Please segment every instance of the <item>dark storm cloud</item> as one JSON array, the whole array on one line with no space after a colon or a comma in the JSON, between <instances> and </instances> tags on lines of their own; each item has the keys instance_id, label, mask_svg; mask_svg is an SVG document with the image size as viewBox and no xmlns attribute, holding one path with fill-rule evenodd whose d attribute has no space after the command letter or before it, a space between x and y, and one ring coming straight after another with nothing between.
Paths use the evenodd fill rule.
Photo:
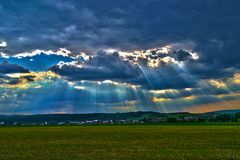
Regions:
<instances>
[{"instance_id":1,"label":"dark storm cloud","mask_svg":"<svg viewBox=\"0 0 240 160\"><path fill-rule=\"evenodd\" d=\"M29 71L29 70L20 66L16 64L12 64L6 61L5 61L1 63L0 66L0 73L2 74L17 73L28 73Z\"/></svg>"},{"instance_id":2,"label":"dark storm cloud","mask_svg":"<svg viewBox=\"0 0 240 160\"><path fill-rule=\"evenodd\" d=\"M0 74L0 85L5 84L13 84L13 85L18 83L19 81L20 80L16 78L12 78L3 74Z\"/></svg>"},{"instance_id":3,"label":"dark storm cloud","mask_svg":"<svg viewBox=\"0 0 240 160\"><path fill-rule=\"evenodd\" d=\"M122 41L116 39L116 35L123 39L123 36L127 36L126 28L122 27L125 23L124 19L120 17L113 17L109 7L106 8L107 13L103 13L101 9L98 5L92 5L87 1L67 1L69 2L61 1L23 1L13 0L11 1L5 1L1 2L2 8L0 15L4 24L0 29L0 37L10 43L9 44L5 51L13 54L17 52L35 49L57 49L61 47L67 47L73 50L80 50L99 47L104 45L109 46L108 43L114 44L114 43ZM95 4L98 4L97 0Z\"/></svg>"},{"instance_id":4,"label":"dark storm cloud","mask_svg":"<svg viewBox=\"0 0 240 160\"><path fill-rule=\"evenodd\" d=\"M125 61L119 57L118 53L110 54L105 53L107 52L98 52L97 56L90 58L90 60L85 62L84 64L81 62L77 62L73 64L65 63L67 64L59 64L54 66L50 68L50 70L62 76L67 77L67 79L74 80L121 80L119 81L124 80L136 77L139 75L139 71L138 67L126 61Z\"/></svg>"},{"instance_id":5,"label":"dark storm cloud","mask_svg":"<svg viewBox=\"0 0 240 160\"><path fill-rule=\"evenodd\" d=\"M226 77L239 70L240 48L238 44L240 35L240 13L238 7L240 2L236 0L231 1L227 0L220 1L216 0L207 1L177 0L166 1L150 0L146 1L142 0L128 1L130 0L115 1L101 0L103 1L94 0L90 1L86 0L81 1L73 0L66 1L62 0L23 1L19 0L4 0L0 2L0 15L2 23L0 29L0 42L7 42L8 46L0 50L8 54L15 54L19 52L37 49L53 49L57 50L61 47L65 47L76 53L83 50L88 51L93 51L104 48L117 48L121 50L143 49L156 47L177 42L188 45L188 41L194 44L191 49L200 54L200 58L197 63L193 63L189 60L189 53L180 49L174 56L180 61L188 62L186 70L194 76L200 79L219 78ZM108 59L102 59L101 65L95 58L89 65L94 67L82 68L78 68L64 65L61 70L55 66L51 69L60 74L73 79L92 79L96 78L103 79L107 78L116 79L131 79L128 81L142 84L147 84L147 80L138 69L124 73L129 70L119 66L119 70L109 65L105 64L103 68L97 67L109 62ZM178 84L186 84L182 86L190 86L196 82L193 80L184 79L184 76L175 71L169 71L166 68L167 72L159 72L157 79L150 75L153 88L164 88L165 85L172 88ZM19 62L21 66L24 64L31 70L38 70L45 57L29 61ZM43 63L44 70L50 65ZM142 64L146 63L144 59L139 59ZM101 70L104 68L111 68L107 71ZM52 66L59 61L53 61ZM164 81L161 79L165 79L163 84L158 83ZM65 73L61 73L64 69Z\"/></svg>"},{"instance_id":6,"label":"dark storm cloud","mask_svg":"<svg viewBox=\"0 0 240 160\"><path fill-rule=\"evenodd\" d=\"M176 55L177 60L182 61L184 61L190 58L190 56L191 56L189 52L182 50L180 50L175 53Z\"/></svg>"},{"instance_id":7,"label":"dark storm cloud","mask_svg":"<svg viewBox=\"0 0 240 160\"><path fill-rule=\"evenodd\" d=\"M159 67L155 68L151 68L144 63L142 63L137 60L138 65L133 63L131 57L121 57L118 52L110 53L105 52L101 51L86 61L73 61L69 63L60 63L48 69L62 76L71 81L88 80L94 81L99 80L112 80L117 82L128 83L136 85L139 85L144 88L151 89L169 89L176 88L174 89L194 87L198 84L197 79L187 78L190 76L184 71L179 69L178 65L171 62L165 62L161 63ZM174 51L168 55L175 57L177 61L182 63L187 62L188 58L190 59L190 53L181 50L179 51ZM150 55L147 56L147 60L148 58L155 59L154 57L158 58L159 55L153 53L153 57ZM181 55L181 59L177 56ZM161 58L165 58L167 55L166 55Z\"/></svg>"},{"instance_id":8,"label":"dark storm cloud","mask_svg":"<svg viewBox=\"0 0 240 160\"><path fill-rule=\"evenodd\" d=\"M10 85L8 86L20 84L22 80L25 80L27 82L33 82L35 77L33 76L26 76L16 77L16 78L8 76L4 74L0 74L0 85Z\"/></svg>"},{"instance_id":9,"label":"dark storm cloud","mask_svg":"<svg viewBox=\"0 0 240 160\"><path fill-rule=\"evenodd\" d=\"M143 49L179 42L185 43L187 41L193 42L195 46L193 49L201 54L201 58L198 64L194 64L189 72L201 78L215 78L221 76L228 76L239 69L240 49L239 44L240 30L240 15L239 8L240 2L236 0L212 0L208 1L176 0L166 1L151 0L145 1L141 0L129 1L130 0L115 1L101 0L103 1L94 0L90 1L86 0L81 1L73 0L66 1L60 0L25 1L17 0L4 0L0 2L0 15L1 19L0 36L0 41L5 41L9 44L3 51L9 54L15 54L22 51L27 51L35 49L57 49L61 47L65 47L77 53L82 50L89 51L94 51L105 48L118 48L123 50L138 49ZM186 55L178 58L183 59L188 58Z\"/></svg>"}]
</instances>

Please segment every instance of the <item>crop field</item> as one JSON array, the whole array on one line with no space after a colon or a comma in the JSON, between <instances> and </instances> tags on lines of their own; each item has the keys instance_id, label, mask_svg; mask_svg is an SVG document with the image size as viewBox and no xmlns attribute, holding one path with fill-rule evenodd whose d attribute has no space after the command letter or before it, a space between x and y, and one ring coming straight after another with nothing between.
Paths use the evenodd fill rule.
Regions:
<instances>
[{"instance_id":1,"label":"crop field","mask_svg":"<svg viewBox=\"0 0 240 160\"><path fill-rule=\"evenodd\" d=\"M175 160L180 159L191 159L195 160L200 159L204 160L209 159L224 159L229 160L240 159L240 126L236 125L172 125L129 125L95 126L51 126L17 127L0 127L0 159L4 160L87 160L150 160L171 159Z\"/></svg>"}]
</instances>

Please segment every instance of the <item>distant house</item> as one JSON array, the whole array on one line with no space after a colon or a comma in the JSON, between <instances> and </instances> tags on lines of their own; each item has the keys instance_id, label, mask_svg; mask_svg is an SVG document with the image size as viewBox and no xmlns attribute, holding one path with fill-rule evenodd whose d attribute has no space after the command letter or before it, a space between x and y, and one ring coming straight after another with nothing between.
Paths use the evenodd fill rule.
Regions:
<instances>
[{"instance_id":1,"label":"distant house","mask_svg":"<svg viewBox=\"0 0 240 160\"><path fill-rule=\"evenodd\" d=\"M68 123L71 125L81 125L82 123L77 121L73 121Z\"/></svg>"},{"instance_id":2,"label":"distant house","mask_svg":"<svg viewBox=\"0 0 240 160\"><path fill-rule=\"evenodd\" d=\"M189 121L187 122L194 121L198 121L199 119L199 117L183 117L183 121Z\"/></svg>"},{"instance_id":3,"label":"distant house","mask_svg":"<svg viewBox=\"0 0 240 160\"><path fill-rule=\"evenodd\" d=\"M167 117L160 117L156 119L156 122L167 122Z\"/></svg>"},{"instance_id":4,"label":"distant house","mask_svg":"<svg viewBox=\"0 0 240 160\"><path fill-rule=\"evenodd\" d=\"M64 125L66 123L64 122L58 122L58 125Z\"/></svg>"}]
</instances>

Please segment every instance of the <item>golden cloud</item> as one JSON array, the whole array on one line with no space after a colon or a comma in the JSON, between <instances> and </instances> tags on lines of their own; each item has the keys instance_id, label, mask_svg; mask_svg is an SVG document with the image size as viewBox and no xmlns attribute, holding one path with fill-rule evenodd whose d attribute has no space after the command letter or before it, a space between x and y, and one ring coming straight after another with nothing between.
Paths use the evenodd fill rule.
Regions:
<instances>
[{"instance_id":1,"label":"golden cloud","mask_svg":"<svg viewBox=\"0 0 240 160\"><path fill-rule=\"evenodd\" d=\"M36 88L40 88L42 87L40 83L37 83L43 81L48 82L52 82L53 80L53 78L58 78L59 76L53 72L49 71L45 72L39 72L21 73L7 74L7 76L13 78L18 79L18 82L13 84L9 83L3 84L0 85L0 88L17 88L21 89Z\"/></svg>"},{"instance_id":2,"label":"golden cloud","mask_svg":"<svg viewBox=\"0 0 240 160\"><path fill-rule=\"evenodd\" d=\"M211 85L217 88L225 88L227 86L226 83L222 82L224 81L218 80L210 79L212 80L209 80L210 85Z\"/></svg>"}]
</instances>

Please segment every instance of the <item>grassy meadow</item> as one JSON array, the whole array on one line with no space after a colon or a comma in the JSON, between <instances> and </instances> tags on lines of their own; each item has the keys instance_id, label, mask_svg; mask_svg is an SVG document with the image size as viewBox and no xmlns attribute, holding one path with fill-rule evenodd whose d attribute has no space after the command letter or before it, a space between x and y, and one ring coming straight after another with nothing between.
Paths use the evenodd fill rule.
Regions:
<instances>
[{"instance_id":1,"label":"grassy meadow","mask_svg":"<svg viewBox=\"0 0 240 160\"><path fill-rule=\"evenodd\" d=\"M15 127L0 127L0 159L5 160L89 160L158 160L162 159L166 160L171 159L189 160L191 159L196 160L201 159L203 160L212 159L216 160L221 159L231 160L240 159L240 126L236 125L114 125L110 126L53 126Z\"/></svg>"}]
</instances>

